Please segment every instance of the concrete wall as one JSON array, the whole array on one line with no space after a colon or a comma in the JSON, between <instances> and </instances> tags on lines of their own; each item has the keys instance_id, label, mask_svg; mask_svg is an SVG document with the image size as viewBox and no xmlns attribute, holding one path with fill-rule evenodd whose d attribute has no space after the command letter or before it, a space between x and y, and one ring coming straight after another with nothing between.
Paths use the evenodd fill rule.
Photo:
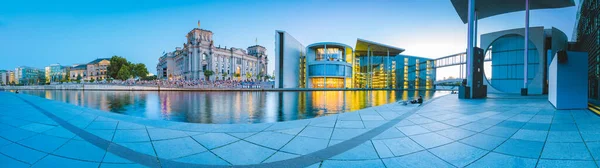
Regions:
<instances>
[{"instance_id":1,"label":"concrete wall","mask_svg":"<svg viewBox=\"0 0 600 168\"><path fill-rule=\"evenodd\" d=\"M500 38L511 35L518 35L524 37L525 30L523 27L518 29L514 29L495 32L490 33L481 35L481 40L480 45L483 50L484 48L484 53L487 53L489 48L494 42ZM537 48L537 56L536 60L538 60L543 63L544 58L544 46L545 42L544 27L530 27L529 35L529 39L533 46L530 45L530 48ZM543 90L544 66L537 66L537 73L534 74L531 65L528 69L529 76L534 78L529 80L527 85L529 94L542 94ZM488 81L492 83L492 85L488 85L489 88L491 86L502 92L516 93L520 93L520 90L523 86L523 79L522 81L523 73L523 68L521 65L520 69L516 67L520 73L515 73L515 75L520 75L521 80L516 80L512 81L516 88L508 90L500 88L494 86L494 75L488 73L484 75L492 75L492 81ZM514 47L521 50L524 48L524 44L521 44ZM522 55L519 59L515 60L516 62L520 60L522 65ZM531 60L531 52L534 51L530 51L530 58L527 60Z\"/></svg>"},{"instance_id":2,"label":"concrete wall","mask_svg":"<svg viewBox=\"0 0 600 168\"><path fill-rule=\"evenodd\" d=\"M275 88L299 88L299 82L300 58L302 53L305 53L303 45L285 31L276 31L275 34Z\"/></svg>"},{"instance_id":3,"label":"concrete wall","mask_svg":"<svg viewBox=\"0 0 600 168\"><path fill-rule=\"evenodd\" d=\"M581 52L567 52L567 61L563 63L559 63L556 55L553 59L548 70L549 76L549 87L548 100L556 109L583 109L587 108L588 96L587 98L588 81L587 66L588 62L587 57L587 53Z\"/></svg>"}]
</instances>

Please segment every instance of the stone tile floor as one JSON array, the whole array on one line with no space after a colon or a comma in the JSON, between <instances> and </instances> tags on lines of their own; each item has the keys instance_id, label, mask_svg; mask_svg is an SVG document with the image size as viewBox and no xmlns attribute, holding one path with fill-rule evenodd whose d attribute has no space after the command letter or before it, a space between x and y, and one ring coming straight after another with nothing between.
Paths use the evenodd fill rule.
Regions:
<instances>
[{"instance_id":1,"label":"stone tile floor","mask_svg":"<svg viewBox=\"0 0 600 168\"><path fill-rule=\"evenodd\" d=\"M89 109L28 95L0 92L0 167L239 167L425 167L597 167L600 160L600 117L586 110L555 110L543 96L494 96L481 100L458 100L455 95L444 96L428 101L422 107L406 106L395 103L332 116L278 123L246 124L198 124L151 120Z\"/></svg>"}]
</instances>

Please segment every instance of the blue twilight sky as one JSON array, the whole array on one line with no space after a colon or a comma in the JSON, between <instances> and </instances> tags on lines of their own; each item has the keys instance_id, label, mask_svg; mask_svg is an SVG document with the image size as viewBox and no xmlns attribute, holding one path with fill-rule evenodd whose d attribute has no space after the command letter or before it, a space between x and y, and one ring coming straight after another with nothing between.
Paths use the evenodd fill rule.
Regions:
<instances>
[{"instance_id":1,"label":"blue twilight sky","mask_svg":"<svg viewBox=\"0 0 600 168\"><path fill-rule=\"evenodd\" d=\"M255 39L269 50L269 72L274 71L274 38L275 30L285 30L306 46L312 43L326 41L334 41L354 46L358 37L407 49L404 54L428 57L438 57L465 51L466 44L466 25L461 22L449 0L215 0L174 0L170 1L158 0L100 0L47 1L1 0L0 5L0 69L13 69L18 66L23 65L41 68L54 63L69 65L77 63L86 63L94 59L116 55L125 56L129 61L145 63L151 73L156 73L156 64L163 51L171 51L184 43L186 33L198 25L196 21L201 20L201 28L213 31L215 45L244 48L255 44ZM571 37L574 25L577 7L558 9L532 11L530 26L557 27ZM480 34L506 29L524 27L524 12L517 12L480 20L479 30Z\"/></svg>"}]
</instances>

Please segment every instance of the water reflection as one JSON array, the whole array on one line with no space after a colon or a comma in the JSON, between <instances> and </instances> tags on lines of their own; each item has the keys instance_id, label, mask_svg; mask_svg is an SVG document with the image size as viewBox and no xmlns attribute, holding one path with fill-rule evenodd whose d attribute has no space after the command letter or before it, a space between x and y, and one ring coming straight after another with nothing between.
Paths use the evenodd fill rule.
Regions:
<instances>
[{"instance_id":1,"label":"water reflection","mask_svg":"<svg viewBox=\"0 0 600 168\"><path fill-rule=\"evenodd\" d=\"M409 100L420 95L427 100L440 93L431 91L321 91L299 92L182 92L174 91L170 92L136 91L73 91L51 90L44 91L38 90L23 90L22 93L35 95L49 99L56 100L81 106L128 115L156 119L197 123L256 123L286 121L311 118L357 110L373 106L381 105L402 100Z\"/></svg>"}]
</instances>

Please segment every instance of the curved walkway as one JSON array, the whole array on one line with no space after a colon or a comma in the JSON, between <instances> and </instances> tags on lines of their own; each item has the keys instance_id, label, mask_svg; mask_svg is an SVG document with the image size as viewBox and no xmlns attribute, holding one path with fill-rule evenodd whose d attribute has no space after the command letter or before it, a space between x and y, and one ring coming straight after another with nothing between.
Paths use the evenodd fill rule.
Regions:
<instances>
[{"instance_id":1,"label":"curved walkway","mask_svg":"<svg viewBox=\"0 0 600 168\"><path fill-rule=\"evenodd\" d=\"M277 123L249 124L197 124L150 120L89 109L27 95L0 92L0 167L227 167L433 167L539 167L558 166L597 167L600 152L600 118L587 110L556 111L544 98L492 98L485 100L459 100L451 95L432 100L429 104L417 108L394 103L353 112L311 119Z\"/></svg>"}]
</instances>

